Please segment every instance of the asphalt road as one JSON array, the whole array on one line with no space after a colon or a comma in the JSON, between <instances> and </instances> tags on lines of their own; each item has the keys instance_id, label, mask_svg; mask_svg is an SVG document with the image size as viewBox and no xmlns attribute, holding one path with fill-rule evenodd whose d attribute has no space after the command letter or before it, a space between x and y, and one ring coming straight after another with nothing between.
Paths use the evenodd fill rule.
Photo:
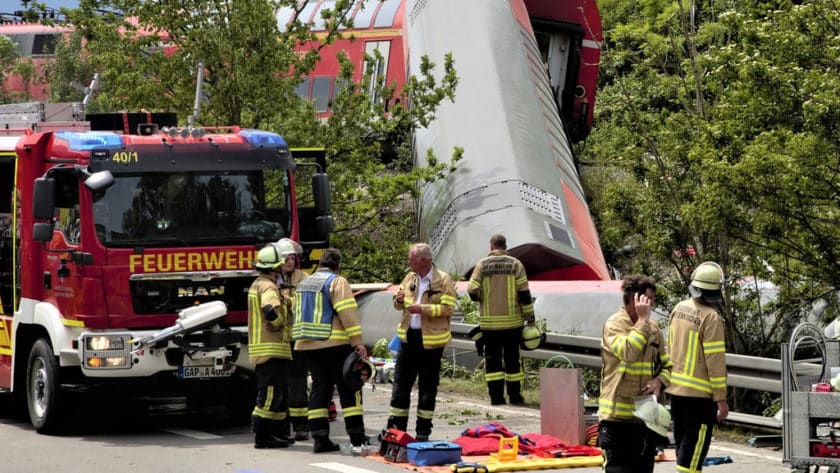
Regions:
<instances>
[{"instance_id":1,"label":"asphalt road","mask_svg":"<svg viewBox=\"0 0 840 473\"><path fill-rule=\"evenodd\" d=\"M405 472L411 466L400 467L360 457L332 454L312 454L312 441L300 442L288 449L255 450L249 426L226 421L221 410L210 407L188 410L175 403L152 410L119 409L100 415L94 406L79 404L81 419L61 436L38 435L27 422L8 414L0 415L0 445L3 453L0 468L3 473L109 471L124 473L182 473L191 472L214 473L324 473L332 471L352 473L370 473ZM501 422L510 429L519 433L540 432L540 410L508 406L490 406L487 399L469 399L446 393L439 393L433 440L452 440L467 428L491 421ZM733 463L705 467L704 471L715 473L770 473L791 471L783 464L781 451L724 442L714 441L709 456L730 456ZM369 435L375 435L386 421L390 396L390 385L378 385L373 392L368 384L365 393L365 420ZM331 426L333 440L340 443L348 442L340 416ZM676 470L674 462L663 462L656 465L656 473ZM600 472L601 467L588 467L547 471Z\"/></svg>"}]
</instances>

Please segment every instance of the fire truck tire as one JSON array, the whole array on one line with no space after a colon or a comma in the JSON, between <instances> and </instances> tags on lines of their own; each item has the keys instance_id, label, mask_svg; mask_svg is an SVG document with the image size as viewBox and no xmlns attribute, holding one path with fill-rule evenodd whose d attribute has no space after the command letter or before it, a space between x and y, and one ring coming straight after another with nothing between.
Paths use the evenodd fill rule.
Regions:
<instances>
[{"instance_id":1,"label":"fire truck tire","mask_svg":"<svg viewBox=\"0 0 840 473\"><path fill-rule=\"evenodd\" d=\"M58 400L59 376L59 369L57 361L50 344L44 339L38 339L31 349L27 364L26 401L31 423L38 433L49 433L55 431L59 423L60 410Z\"/></svg>"}]
</instances>

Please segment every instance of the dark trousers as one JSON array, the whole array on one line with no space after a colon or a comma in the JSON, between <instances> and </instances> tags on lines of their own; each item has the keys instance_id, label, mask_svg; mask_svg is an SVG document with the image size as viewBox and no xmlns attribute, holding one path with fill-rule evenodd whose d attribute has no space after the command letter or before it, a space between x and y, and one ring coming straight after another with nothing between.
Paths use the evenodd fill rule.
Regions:
<instances>
[{"instance_id":1,"label":"dark trousers","mask_svg":"<svg viewBox=\"0 0 840 473\"><path fill-rule=\"evenodd\" d=\"M312 377L312 384L309 398L308 413L309 425L313 438L325 438L329 436L329 419L328 408L334 392L334 386L338 390L346 431L352 440L354 436L363 436L365 432L363 417L362 398L361 389L355 390L344 382L342 375L343 365L346 357L354 350L349 344L325 348L305 351L306 365Z\"/></svg>"},{"instance_id":2,"label":"dark trousers","mask_svg":"<svg viewBox=\"0 0 840 473\"><path fill-rule=\"evenodd\" d=\"M417 435L429 436L433 427L432 423L435 407L437 390L439 382L443 348L425 349L422 342L422 335L420 329L409 329L407 333L407 341L402 344L397 356L395 368L395 377L390 406L391 408L387 428L393 427L403 431L407 430L411 390L416 379L418 391L416 430Z\"/></svg>"},{"instance_id":3,"label":"dark trousers","mask_svg":"<svg viewBox=\"0 0 840 473\"><path fill-rule=\"evenodd\" d=\"M257 393L255 407L252 414L253 430L258 435L277 433L283 434L288 431L288 424L287 411L288 407L287 398L287 384L289 359L272 358L265 362L255 366L255 371L257 382Z\"/></svg>"},{"instance_id":4,"label":"dark trousers","mask_svg":"<svg viewBox=\"0 0 840 473\"><path fill-rule=\"evenodd\" d=\"M673 431L675 442L675 449L678 471L698 472L702 470L703 462L707 456L717 415L717 404L711 398L697 398L671 395L671 412L673 424Z\"/></svg>"},{"instance_id":5,"label":"dark trousers","mask_svg":"<svg viewBox=\"0 0 840 473\"><path fill-rule=\"evenodd\" d=\"M598 440L604 459L603 472L608 473L653 473L658 439L663 439L648 429L644 424L632 422L608 421L599 421Z\"/></svg>"},{"instance_id":6,"label":"dark trousers","mask_svg":"<svg viewBox=\"0 0 840 473\"><path fill-rule=\"evenodd\" d=\"M293 358L290 364L289 369L288 385L289 389L289 413L291 420L292 427L294 431L309 431L308 416L308 404L309 400L308 391L308 373L304 357L303 352L293 351Z\"/></svg>"},{"instance_id":7,"label":"dark trousers","mask_svg":"<svg viewBox=\"0 0 840 473\"><path fill-rule=\"evenodd\" d=\"M483 331L485 364L485 376L491 401L495 403L505 403L504 389L507 384L507 393L510 398L517 398L521 396L521 386L522 374L520 362L520 351L521 329L517 329L495 330Z\"/></svg>"}]
</instances>

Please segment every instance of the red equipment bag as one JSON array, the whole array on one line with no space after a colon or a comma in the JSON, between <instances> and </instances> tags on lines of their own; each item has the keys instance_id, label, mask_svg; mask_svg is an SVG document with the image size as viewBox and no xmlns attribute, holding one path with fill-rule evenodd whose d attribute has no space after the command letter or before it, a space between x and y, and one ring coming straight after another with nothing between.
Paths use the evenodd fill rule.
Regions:
<instances>
[{"instance_id":1,"label":"red equipment bag","mask_svg":"<svg viewBox=\"0 0 840 473\"><path fill-rule=\"evenodd\" d=\"M379 453L389 462L408 463L408 456L407 447L409 443L415 442L415 438L403 431L394 428L390 428L382 433Z\"/></svg>"}]
</instances>

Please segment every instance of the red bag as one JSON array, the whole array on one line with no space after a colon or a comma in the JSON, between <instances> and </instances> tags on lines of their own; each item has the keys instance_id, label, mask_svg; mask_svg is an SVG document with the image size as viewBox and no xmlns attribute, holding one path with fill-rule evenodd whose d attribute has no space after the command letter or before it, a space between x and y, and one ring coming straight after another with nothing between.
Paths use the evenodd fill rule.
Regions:
<instances>
[{"instance_id":1,"label":"red bag","mask_svg":"<svg viewBox=\"0 0 840 473\"><path fill-rule=\"evenodd\" d=\"M412 436L403 431L394 428L390 428L382 433L379 453L388 461L393 462L404 463L408 462L408 458L407 445L416 441Z\"/></svg>"}]
</instances>

